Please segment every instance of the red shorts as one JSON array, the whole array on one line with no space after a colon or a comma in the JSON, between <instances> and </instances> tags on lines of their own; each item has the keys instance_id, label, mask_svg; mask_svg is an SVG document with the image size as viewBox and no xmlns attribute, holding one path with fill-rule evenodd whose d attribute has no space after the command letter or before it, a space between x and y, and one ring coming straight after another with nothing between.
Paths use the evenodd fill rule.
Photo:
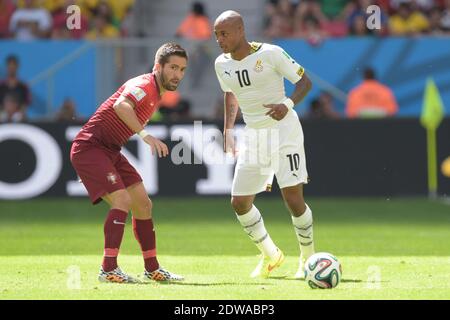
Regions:
<instances>
[{"instance_id":1,"label":"red shorts","mask_svg":"<svg viewBox=\"0 0 450 320\"><path fill-rule=\"evenodd\" d=\"M72 145L70 156L72 164L85 187L93 204L99 203L105 195L121 189L125 189L130 186L143 181L142 178L136 170L120 152L107 149L101 146L87 142L83 142L75 141Z\"/></svg>"}]
</instances>

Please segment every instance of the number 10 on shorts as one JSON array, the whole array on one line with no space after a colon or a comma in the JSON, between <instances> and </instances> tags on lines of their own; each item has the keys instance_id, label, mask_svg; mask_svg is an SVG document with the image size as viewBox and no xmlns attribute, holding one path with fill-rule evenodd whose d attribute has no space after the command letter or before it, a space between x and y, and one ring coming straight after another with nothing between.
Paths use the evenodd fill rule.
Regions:
<instances>
[{"instance_id":1,"label":"number 10 on shorts","mask_svg":"<svg viewBox=\"0 0 450 320\"><path fill-rule=\"evenodd\" d=\"M298 153L294 153L296 154L288 154L287 156L290 162L290 168L292 172L297 171L298 171L300 163L300 157Z\"/></svg>"}]
</instances>

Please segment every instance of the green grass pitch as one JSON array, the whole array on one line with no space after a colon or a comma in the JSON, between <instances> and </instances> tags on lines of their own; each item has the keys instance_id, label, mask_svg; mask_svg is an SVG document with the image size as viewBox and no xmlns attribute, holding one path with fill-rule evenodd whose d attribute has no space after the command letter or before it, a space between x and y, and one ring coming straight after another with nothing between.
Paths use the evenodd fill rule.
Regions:
<instances>
[{"instance_id":1,"label":"green grass pitch","mask_svg":"<svg viewBox=\"0 0 450 320\"><path fill-rule=\"evenodd\" d=\"M277 300L306 299L450 299L450 206L425 199L341 199L313 198L308 201L313 211L316 251L327 251L337 256L343 266L343 279L336 289L328 290L311 290L304 281L292 279L297 267L298 246L289 215L279 197L259 197L256 204L264 216L265 224L273 239L286 254L286 263L269 279L252 279L248 276L258 262L257 252L234 217L227 198L168 198L154 197L154 217L156 226L158 255L160 264L186 277L184 283L172 284L155 283L128 285L98 283L97 275L103 249L103 222L107 209L106 205L91 206L87 199L42 199L16 202L0 201L0 299L178 299L182 300L221 299L273 299ZM134 276L143 272L143 264L138 245L133 235L129 218L118 262L123 269Z\"/></svg>"}]
</instances>

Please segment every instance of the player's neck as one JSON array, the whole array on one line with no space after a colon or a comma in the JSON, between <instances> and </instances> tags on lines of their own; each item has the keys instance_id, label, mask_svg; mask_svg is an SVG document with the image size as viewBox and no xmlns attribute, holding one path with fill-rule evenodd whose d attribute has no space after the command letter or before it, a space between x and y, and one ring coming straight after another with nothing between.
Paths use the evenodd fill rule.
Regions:
<instances>
[{"instance_id":1,"label":"player's neck","mask_svg":"<svg viewBox=\"0 0 450 320\"><path fill-rule=\"evenodd\" d=\"M159 95L162 96L166 90L165 89L162 85L161 78L160 80L161 75L157 72L155 72L155 76L156 82L158 86L159 90Z\"/></svg>"},{"instance_id":2,"label":"player's neck","mask_svg":"<svg viewBox=\"0 0 450 320\"><path fill-rule=\"evenodd\" d=\"M238 49L231 53L231 55L232 59L240 61L246 57L251 54L251 46L246 40L242 42Z\"/></svg>"}]
</instances>

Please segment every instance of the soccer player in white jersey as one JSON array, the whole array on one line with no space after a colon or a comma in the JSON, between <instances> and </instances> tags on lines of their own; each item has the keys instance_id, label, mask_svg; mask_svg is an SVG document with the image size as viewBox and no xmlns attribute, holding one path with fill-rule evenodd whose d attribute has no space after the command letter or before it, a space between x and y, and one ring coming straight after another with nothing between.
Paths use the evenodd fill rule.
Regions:
<instances>
[{"instance_id":1,"label":"soccer player in white jersey","mask_svg":"<svg viewBox=\"0 0 450 320\"><path fill-rule=\"evenodd\" d=\"M299 266L294 278L304 278L304 261L314 253L312 211L305 202L303 196L303 185L308 182L302 130L297 114L292 108L305 97L312 85L303 68L279 46L263 43L249 43L246 39L243 20L239 13L232 11L225 11L215 20L214 29L216 39L223 52L215 61L215 69L221 87L224 92L225 113L224 118L224 151L235 154L239 151L232 187L231 203L239 221L250 238L261 252L263 256L250 276L255 277L268 277L271 272L284 262L284 254L274 243L266 229L260 212L253 204L256 194L269 189L275 174L285 203L291 214L294 228L300 247ZM240 106L246 125L242 150L236 150L233 129L237 112ZM295 84L295 90L290 97L285 97L284 77Z\"/></svg>"}]
</instances>

